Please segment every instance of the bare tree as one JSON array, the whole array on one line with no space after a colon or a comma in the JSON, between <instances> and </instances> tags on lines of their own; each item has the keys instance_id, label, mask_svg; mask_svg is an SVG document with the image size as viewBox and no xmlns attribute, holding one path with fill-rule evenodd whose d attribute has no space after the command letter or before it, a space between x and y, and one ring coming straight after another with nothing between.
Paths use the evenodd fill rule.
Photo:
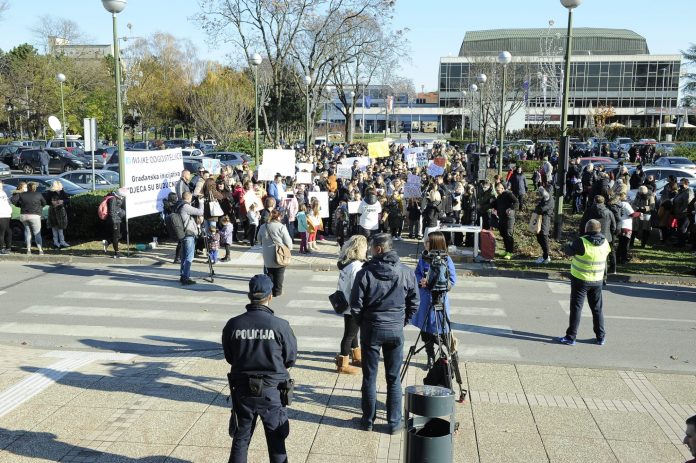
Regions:
<instances>
[{"instance_id":1,"label":"bare tree","mask_svg":"<svg viewBox=\"0 0 696 463\"><path fill-rule=\"evenodd\" d=\"M52 15L42 15L31 30L34 36L36 46L46 54L51 53L55 46L85 43L87 39L86 35L81 31L77 22L66 18L56 17Z\"/></svg>"}]
</instances>

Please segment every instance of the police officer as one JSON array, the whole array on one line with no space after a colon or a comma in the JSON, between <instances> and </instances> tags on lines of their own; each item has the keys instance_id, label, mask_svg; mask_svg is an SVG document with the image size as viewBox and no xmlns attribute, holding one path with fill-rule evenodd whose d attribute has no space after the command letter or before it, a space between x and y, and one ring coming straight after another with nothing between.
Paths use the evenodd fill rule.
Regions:
<instances>
[{"instance_id":1,"label":"police officer","mask_svg":"<svg viewBox=\"0 0 696 463\"><path fill-rule=\"evenodd\" d=\"M592 219L587 222L585 229L586 235L578 238L566 247L566 254L572 256L571 269L570 323L565 336L557 339L561 344L574 345L580 320L582 309L586 296L593 316L593 327L598 345L605 345L605 335L602 308L602 291L604 274L608 255L610 251L610 246L606 238L601 232L601 225L598 220Z\"/></svg>"},{"instance_id":2,"label":"police officer","mask_svg":"<svg viewBox=\"0 0 696 463\"><path fill-rule=\"evenodd\" d=\"M292 394L292 382L287 369L295 364L297 352L296 338L288 322L275 316L268 306L272 298L273 281L266 275L256 275L250 280L248 296L250 300L245 313L229 320L222 332L222 343L225 357L231 368L228 378L231 390L232 412L229 431L233 441L229 463L247 463L248 448L258 417L262 419L271 463L287 462L285 440L290 432L286 407Z\"/></svg>"}]
</instances>

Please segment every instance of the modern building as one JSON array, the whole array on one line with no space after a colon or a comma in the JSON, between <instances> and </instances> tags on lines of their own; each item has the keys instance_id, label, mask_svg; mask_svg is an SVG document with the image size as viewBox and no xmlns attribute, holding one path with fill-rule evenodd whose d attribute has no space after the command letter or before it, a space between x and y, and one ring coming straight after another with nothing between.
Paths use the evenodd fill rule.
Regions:
<instances>
[{"instance_id":1,"label":"modern building","mask_svg":"<svg viewBox=\"0 0 696 463\"><path fill-rule=\"evenodd\" d=\"M657 126L661 114L676 115L684 110L677 108L682 55L651 55L644 37L630 30L620 29L574 28L573 33L569 102L569 126L585 127L593 123L593 115L610 107L613 114L610 121L629 126ZM500 51L510 51L513 60L508 66L507 108L517 106L507 125L507 131L540 124L560 125L561 100L566 29L549 27L544 29L505 29L466 32L458 57L441 57L439 69L439 108L461 108L464 101L464 114L476 113L475 104L468 105L462 97L462 90L467 90L481 71L489 76L489 82L481 86L485 92L488 85L500 102L501 88L496 78L502 67L495 61ZM461 116L443 114L443 127L445 131L460 124ZM474 114L474 127L479 115Z\"/></svg>"},{"instance_id":2,"label":"modern building","mask_svg":"<svg viewBox=\"0 0 696 463\"><path fill-rule=\"evenodd\" d=\"M113 45L85 44L71 44L65 39L58 37L51 36L49 39L49 52L53 55L62 55L77 59L94 60L102 59L113 54Z\"/></svg>"}]
</instances>

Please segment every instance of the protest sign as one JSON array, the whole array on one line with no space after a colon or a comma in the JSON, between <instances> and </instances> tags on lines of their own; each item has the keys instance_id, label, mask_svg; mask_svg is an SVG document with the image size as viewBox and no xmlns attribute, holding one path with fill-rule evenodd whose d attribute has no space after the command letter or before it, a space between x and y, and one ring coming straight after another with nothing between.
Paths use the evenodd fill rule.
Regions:
<instances>
[{"instance_id":1,"label":"protest sign","mask_svg":"<svg viewBox=\"0 0 696 463\"><path fill-rule=\"evenodd\" d=\"M437 165L434 161L430 161L430 162L427 169L427 174L433 177L435 177L440 176L444 174L444 167Z\"/></svg>"},{"instance_id":2,"label":"protest sign","mask_svg":"<svg viewBox=\"0 0 696 463\"><path fill-rule=\"evenodd\" d=\"M276 166L269 165L265 164L258 165L258 172L257 179L261 181L273 181L276 173L277 173Z\"/></svg>"},{"instance_id":3,"label":"protest sign","mask_svg":"<svg viewBox=\"0 0 696 463\"><path fill-rule=\"evenodd\" d=\"M296 183L299 184L311 184L312 182L312 176L311 172L298 172L296 175Z\"/></svg>"},{"instance_id":4,"label":"protest sign","mask_svg":"<svg viewBox=\"0 0 696 463\"><path fill-rule=\"evenodd\" d=\"M389 145L387 141L383 141L381 142L376 142L368 143L368 152L370 158L378 158L389 157L390 153L389 150Z\"/></svg>"},{"instance_id":5,"label":"protest sign","mask_svg":"<svg viewBox=\"0 0 696 463\"><path fill-rule=\"evenodd\" d=\"M346 204L348 205L348 210L349 214L357 214L361 201L350 201Z\"/></svg>"},{"instance_id":6,"label":"protest sign","mask_svg":"<svg viewBox=\"0 0 696 463\"><path fill-rule=\"evenodd\" d=\"M206 171L207 171L212 175L218 175L220 172L221 164L219 159L203 158L199 159L203 166Z\"/></svg>"},{"instance_id":7,"label":"protest sign","mask_svg":"<svg viewBox=\"0 0 696 463\"><path fill-rule=\"evenodd\" d=\"M267 166L273 166L274 173L279 173L284 176L295 177L295 169L296 159L294 150L287 150L265 149L263 151L263 164Z\"/></svg>"},{"instance_id":8,"label":"protest sign","mask_svg":"<svg viewBox=\"0 0 696 463\"><path fill-rule=\"evenodd\" d=\"M361 156L363 157L352 157L343 159L341 165L353 166L354 162L358 160L358 165L361 171L365 171L367 166L370 164L370 157Z\"/></svg>"},{"instance_id":9,"label":"protest sign","mask_svg":"<svg viewBox=\"0 0 696 463\"><path fill-rule=\"evenodd\" d=\"M256 204L256 211L259 212L263 207L262 201L258 196L254 190L250 190L245 193L243 197L245 206L248 211L250 204Z\"/></svg>"},{"instance_id":10,"label":"protest sign","mask_svg":"<svg viewBox=\"0 0 696 463\"><path fill-rule=\"evenodd\" d=\"M180 178L183 167L183 160L181 148L168 150L148 151L124 151L124 186L127 190L127 205L126 210L128 219L160 212L163 210L162 202L172 190L176 181Z\"/></svg>"},{"instance_id":11,"label":"protest sign","mask_svg":"<svg viewBox=\"0 0 696 463\"><path fill-rule=\"evenodd\" d=\"M420 184L410 184L408 183L404 185L403 196L405 198L420 198L422 195Z\"/></svg>"},{"instance_id":12,"label":"protest sign","mask_svg":"<svg viewBox=\"0 0 696 463\"><path fill-rule=\"evenodd\" d=\"M329 203L328 192L308 192L307 197L311 204L311 199L315 197L319 200L320 208L320 218L329 218Z\"/></svg>"},{"instance_id":13,"label":"protest sign","mask_svg":"<svg viewBox=\"0 0 696 463\"><path fill-rule=\"evenodd\" d=\"M349 165L344 165L342 164L337 166L336 173L337 178L348 179L350 180L352 177L352 167Z\"/></svg>"},{"instance_id":14,"label":"protest sign","mask_svg":"<svg viewBox=\"0 0 696 463\"><path fill-rule=\"evenodd\" d=\"M412 174L408 174L407 181L407 183L412 184L419 184L420 186L421 178L421 177L417 175Z\"/></svg>"},{"instance_id":15,"label":"protest sign","mask_svg":"<svg viewBox=\"0 0 696 463\"><path fill-rule=\"evenodd\" d=\"M297 171L300 172L304 172L302 171L308 172L312 172L314 169L314 164L312 163L297 163Z\"/></svg>"},{"instance_id":16,"label":"protest sign","mask_svg":"<svg viewBox=\"0 0 696 463\"><path fill-rule=\"evenodd\" d=\"M408 165L409 168L422 167L426 167L428 163L427 154L421 146L416 148L408 148L404 149L404 160Z\"/></svg>"}]
</instances>

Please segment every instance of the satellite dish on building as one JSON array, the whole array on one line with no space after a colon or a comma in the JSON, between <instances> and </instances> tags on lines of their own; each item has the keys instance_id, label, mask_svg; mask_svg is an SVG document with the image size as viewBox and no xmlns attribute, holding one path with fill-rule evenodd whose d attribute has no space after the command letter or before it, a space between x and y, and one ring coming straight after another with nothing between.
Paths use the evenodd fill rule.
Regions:
<instances>
[{"instance_id":1,"label":"satellite dish on building","mask_svg":"<svg viewBox=\"0 0 696 463\"><path fill-rule=\"evenodd\" d=\"M50 128L55 131L54 132L58 133L62 131L62 125L60 121L57 117L53 116L49 116L48 121Z\"/></svg>"}]
</instances>

